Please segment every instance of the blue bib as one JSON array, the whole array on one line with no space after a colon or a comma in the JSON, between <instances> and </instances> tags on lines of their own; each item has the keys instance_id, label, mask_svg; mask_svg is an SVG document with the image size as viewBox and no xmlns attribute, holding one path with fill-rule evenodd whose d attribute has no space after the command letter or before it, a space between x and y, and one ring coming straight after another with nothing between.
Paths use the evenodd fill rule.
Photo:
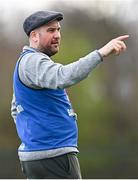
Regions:
<instances>
[{"instance_id":1,"label":"blue bib","mask_svg":"<svg viewBox=\"0 0 138 180\"><path fill-rule=\"evenodd\" d=\"M77 127L76 119L73 112L72 107L67 95L66 91L63 89L59 89L55 90L43 88L44 89L35 89L28 87L22 83L19 77L18 71L18 67L20 62L20 59L24 56L29 53L36 53L33 51L27 50L21 54L19 60L16 65L13 79L14 83L15 103L16 101L17 115L16 122L17 132L22 142L21 146L19 147L19 151L28 151L47 150L59 148L64 147L77 147L78 130Z\"/></svg>"}]
</instances>

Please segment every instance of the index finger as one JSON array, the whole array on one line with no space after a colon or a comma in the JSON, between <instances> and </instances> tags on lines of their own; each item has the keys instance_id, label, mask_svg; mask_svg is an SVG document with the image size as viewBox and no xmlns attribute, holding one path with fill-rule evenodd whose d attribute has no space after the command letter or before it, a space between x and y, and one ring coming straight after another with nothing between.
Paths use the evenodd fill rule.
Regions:
<instances>
[{"instance_id":1,"label":"index finger","mask_svg":"<svg viewBox=\"0 0 138 180\"><path fill-rule=\"evenodd\" d=\"M121 41L126 39L130 36L128 35L122 35L124 36L120 36L115 39L120 40L121 40Z\"/></svg>"}]
</instances>

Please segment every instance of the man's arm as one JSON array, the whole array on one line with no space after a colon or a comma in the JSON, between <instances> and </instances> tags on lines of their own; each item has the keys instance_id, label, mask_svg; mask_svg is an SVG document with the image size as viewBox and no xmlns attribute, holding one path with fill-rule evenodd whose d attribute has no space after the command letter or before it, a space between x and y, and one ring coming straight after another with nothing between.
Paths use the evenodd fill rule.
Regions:
<instances>
[{"instance_id":1,"label":"man's arm","mask_svg":"<svg viewBox=\"0 0 138 180\"><path fill-rule=\"evenodd\" d=\"M101 56L100 56L98 51L93 51L91 53L75 62L71 63L67 65L63 65L58 63L54 63L50 58L44 55L37 53L32 53L23 57L21 61L20 60L19 71L19 76L21 81L26 85L33 88L44 88L57 89L61 89L66 88L79 82L88 76L88 75L102 60Z\"/></svg>"},{"instance_id":2,"label":"man's arm","mask_svg":"<svg viewBox=\"0 0 138 180\"><path fill-rule=\"evenodd\" d=\"M22 82L28 86L34 88L42 88L59 89L66 88L75 84L79 82L88 76L91 71L101 62L103 58L112 54L118 55L126 50L126 44L122 41L126 39L130 36L126 35L125 35L116 38L112 40L100 49L92 52L91 53L75 62L71 63L67 65L63 65L58 63L54 63L49 57L43 55L39 55L39 53L32 55L27 59L28 56L22 60L21 60L19 68L19 75Z\"/></svg>"}]
</instances>

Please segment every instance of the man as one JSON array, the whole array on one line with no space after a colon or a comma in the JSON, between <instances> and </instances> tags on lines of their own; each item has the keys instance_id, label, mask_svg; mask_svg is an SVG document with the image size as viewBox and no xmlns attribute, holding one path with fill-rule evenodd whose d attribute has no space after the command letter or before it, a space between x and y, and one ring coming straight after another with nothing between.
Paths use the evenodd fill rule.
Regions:
<instances>
[{"instance_id":1,"label":"man","mask_svg":"<svg viewBox=\"0 0 138 180\"><path fill-rule=\"evenodd\" d=\"M13 82L14 91L12 103L12 115L16 124L17 132L22 142L19 148L18 152L21 163L22 169L27 178L35 178L39 179L43 178L48 179L52 178L61 179L81 179L81 173L79 163L77 157L78 150L77 147L77 139L78 135L77 128L76 115L73 110L65 89L77 83L87 77L90 72L99 64L103 61L105 57L111 54L119 54L126 50L126 46L123 40L127 39L128 35L121 36L112 40L99 50L96 50L75 62L65 65L53 62L51 57L59 51L60 39L61 39L60 28L60 22L63 18L63 14L58 12L48 11L40 11L31 15L25 19L23 27L29 39L29 46L25 46L17 62L14 73Z\"/></svg>"}]
</instances>

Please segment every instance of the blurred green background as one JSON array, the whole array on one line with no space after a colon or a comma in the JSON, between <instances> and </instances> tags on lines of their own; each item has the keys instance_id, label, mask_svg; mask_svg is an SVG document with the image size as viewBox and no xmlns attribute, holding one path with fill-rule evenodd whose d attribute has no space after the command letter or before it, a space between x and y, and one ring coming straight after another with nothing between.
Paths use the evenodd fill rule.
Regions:
<instances>
[{"instance_id":1,"label":"blurred green background","mask_svg":"<svg viewBox=\"0 0 138 180\"><path fill-rule=\"evenodd\" d=\"M60 52L52 58L56 61L65 64L70 63L76 60L90 52L101 47L111 39L124 34L129 34L130 38L126 42L128 49L124 54L115 57L110 56L93 71L89 77L73 87L67 89L71 101L75 110L78 115L79 139L79 148L80 152L78 156L80 161L83 178L88 179L109 179L138 178L138 155L137 157L138 147L138 82L137 78L138 76L138 58L138 25L137 21L138 17L138 0L75 0L66 1L68 0L28 0L24 2L23 0L0 0L1 17L0 20L0 85L0 150L0 178L25 178L21 172L17 152L20 142L16 133L15 126L10 114L11 101L12 97L12 78L14 67L22 47L28 43L27 38L22 29L22 24L25 17L38 10L51 10L62 11L64 14L64 21L61 22L62 28L62 40Z\"/></svg>"}]
</instances>

